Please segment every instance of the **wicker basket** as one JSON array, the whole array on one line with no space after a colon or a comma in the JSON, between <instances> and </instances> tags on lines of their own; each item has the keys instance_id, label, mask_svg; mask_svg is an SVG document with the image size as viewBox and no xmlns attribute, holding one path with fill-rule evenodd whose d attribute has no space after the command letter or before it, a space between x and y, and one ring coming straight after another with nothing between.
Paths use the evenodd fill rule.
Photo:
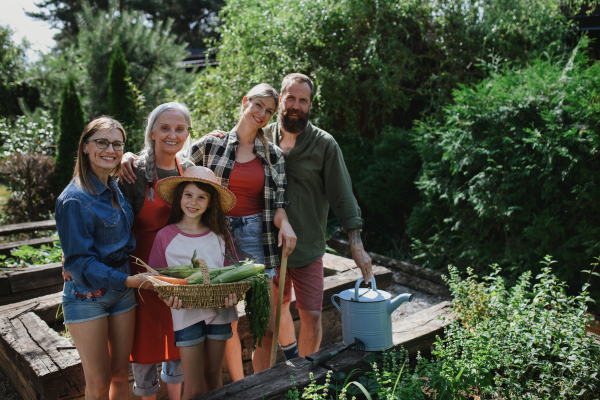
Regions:
<instances>
[{"instance_id":1,"label":"wicker basket","mask_svg":"<svg viewBox=\"0 0 600 400\"><path fill-rule=\"evenodd\" d=\"M154 279L150 276L148 278L152 283L156 291L166 298L171 297L177 297L182 300L182 306L190 308L212 308L224 306L224 299L235 292L238 301L242 300L245 294L251 287L250 282L240 282L213 284L210 283L210 277L207 264L204 260L200 260L200 265L203 277L203 282L209 282L205 284L185 285L175 285Z\"/></svg>"}]
</instances>

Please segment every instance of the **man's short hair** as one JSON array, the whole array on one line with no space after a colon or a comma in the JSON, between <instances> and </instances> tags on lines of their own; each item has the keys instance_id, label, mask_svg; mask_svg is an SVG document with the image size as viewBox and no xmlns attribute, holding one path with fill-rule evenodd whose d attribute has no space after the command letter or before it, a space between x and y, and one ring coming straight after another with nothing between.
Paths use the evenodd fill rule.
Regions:
<instances>
[{"instance_id":1,"label":"man's short hair","mask_svg":"<svg viewBox=\"0 0 600 400\"><path fill-rule=\"evenodd\" d=\"M310 95L310 102L312 103L314 95L314 84L311 79L307 76L303 74L299 73L293 73L286 75L282 82L282 88L281 86L280 96L283 97L290 85L295 82L307 83L309 85L311 94Z\"/></svg>"}]
</instances>

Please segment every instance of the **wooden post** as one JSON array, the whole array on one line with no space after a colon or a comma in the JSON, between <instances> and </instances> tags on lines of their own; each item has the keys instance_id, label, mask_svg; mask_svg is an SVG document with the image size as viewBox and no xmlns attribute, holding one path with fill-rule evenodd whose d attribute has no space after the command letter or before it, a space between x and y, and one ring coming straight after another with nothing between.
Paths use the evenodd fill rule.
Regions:
<instances>
[{"instance_id":1,"label":"wooden post","mask_svg":"<svg viewBox=\"0 0 600 400\"><path fill-rule=\"evenodd\" d=\"M278 297L276 305L276 315L274 327L272 345L271 352L270 367L274 367L276 363L277 353L278 337L280 324L281 314L281 310L285 285L285 281L287 265L287 257L285 257L286 244L284 239L283 243L282 258L280 271L279 276L279 283Z\"/></svg>"}]
</instances>

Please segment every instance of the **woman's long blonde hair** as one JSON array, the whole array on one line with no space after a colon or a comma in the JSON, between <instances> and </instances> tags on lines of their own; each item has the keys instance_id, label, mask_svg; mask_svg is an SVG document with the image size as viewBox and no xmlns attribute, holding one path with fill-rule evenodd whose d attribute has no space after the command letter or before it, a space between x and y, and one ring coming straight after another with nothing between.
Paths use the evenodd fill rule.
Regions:
<instances>
[{"instance_id":1,"label":"woman's long blonde hair","mask_svg":"<svg viewBox=\"0 0 600 400\"><path fill-rule=\"evenodd\" d=\"M276 90L270 85L265 83L260 84L255 86L247 93L245 97L248 101L246 103L242 103L240 111L240 122L243 115L245 108L249 106L250 101L255 98L273 98L275 101L275 111L276 113L279 103L279 96ZM272 165L269 152L268 140L266 138L262 129L262 128L257 131L257 136L263 144L266 150L266 157L268 162L270 166Z\"/></svg>"},{"instance_id":2,"label":"woman's long blonde hair","mask_svg":"<svg viewBox=\"0 0 600 400\"><path fill-rule=\"evenodd\" d=\"M90 194L95 194L90 175L92 170L89 156L84 153L83 148L86 141L98 131L117 129L122 132L124 144L126 141L126 134L124 129L118 121L110 117L102 116L91 121L84 130L80 138L76 162L72 180L76 180L79 185ZM108 173L111 178L119 174L121 166L120 161L115 168Z\"/></svg>"}]
</instances>

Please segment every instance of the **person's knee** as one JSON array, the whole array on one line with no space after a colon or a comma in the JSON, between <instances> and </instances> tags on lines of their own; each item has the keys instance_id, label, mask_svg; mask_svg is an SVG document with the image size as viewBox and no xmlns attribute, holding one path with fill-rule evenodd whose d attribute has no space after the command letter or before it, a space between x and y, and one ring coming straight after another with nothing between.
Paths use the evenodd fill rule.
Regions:
<instances>
[{"instance_id":1,"label":"person's knee","mask_svg":"<svg viewBox=\"0 0 600 400\"><path fill-rule=\"evenodd\" d=\"M302 326L307 328L316 333L320 332L322 330L321 317L321 312L313 311L300 311L300 317Z\"/></svg>"},{"instance_id":2,"label":"person's knee","mask_svg":"<svg viewBox=\"0 0 600 400\"><path fill-rule=\"evenodd\" d=\"M113 382L118 381L116 382L128 381L129 379L129 364L119 364L121 365L116 365L112 366L111 370L112 374L112 378L111 378Z\"/></svg>"},{"instance_id":3,"label":"person's knee","mask_svg":"<svg viewBox=\"0 0 600 400\"><path fill-rule=\"evenodd\" d=\"M95 374L91 377L86 376L86 391L94 398L99 398L108 397L109 392L112 379L111 375L107 372L105 373L101 373Z\"/></svg>"}]
</instances>

